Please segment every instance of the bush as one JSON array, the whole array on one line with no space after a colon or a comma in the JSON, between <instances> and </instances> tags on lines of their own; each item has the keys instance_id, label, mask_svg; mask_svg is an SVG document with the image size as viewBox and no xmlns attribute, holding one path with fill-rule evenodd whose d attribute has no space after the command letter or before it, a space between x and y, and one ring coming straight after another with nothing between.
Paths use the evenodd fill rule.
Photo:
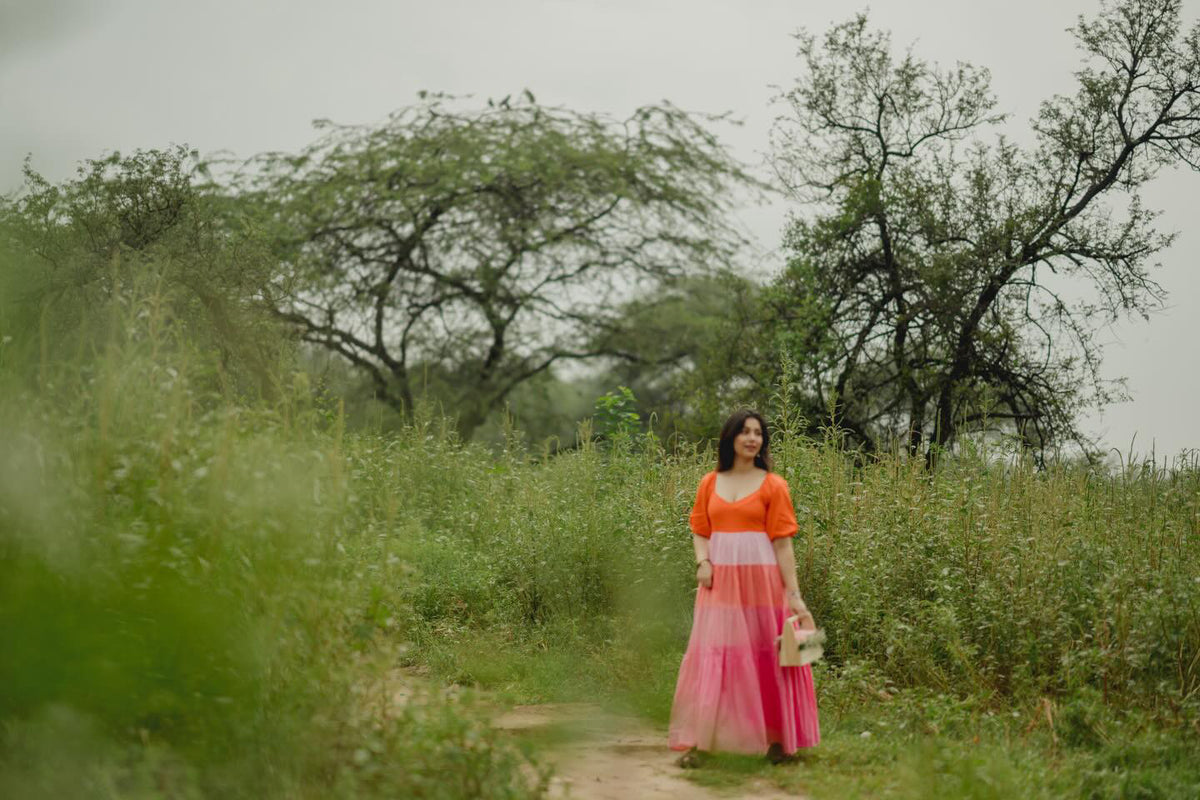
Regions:
<instances>
[{"instance_id":1,"label":"bush","mask_svg":"<svg viewBox=\"0 0 1200 800\"><path fill-rule=\"evenodd\" d=\"M0 300L0 555L0 641L0 730L0 795L18 797L337 797L341 796L524 797L543 793L526 757L490 732L477 709L430 702L425 712L389 717L358 707L353 689L365 676L356 659L375 632L390 624L380 599L402 580L403 565L392 559L375 560L382 528L357 502L361 476L348 459L339 410L317 403L303 375L288 383L273 371L274 401L268 405L222 378L237 368L236 358L196 331L206 318L190 316L191 288L175 281L166 251L145 250L122 280L77 293L47 294L52 281L32 254L1 236L13 259ZM368 776L354 754L380 745L389 767L383 779ZM87 254L68 247L58 268L88 267ZM478 784L493 794L471 793Z\"/></svg>"},{"instance_id":2,"label":"bush","mask_svg":"<svg viewBox=\"0 0 1200 800\"><path fill-rule=\"evenodd\" d=\"M1197 711L1200 643L1200 540L1193 535L1200 470L1183 463L1172 472L1150 471L1136 479L1067 465L1040 471L1026 460L970 451L928 475L921 464L890 455L857 466L831 442L816 442L782 432L776 440L776 465L790 484L802 526L795 542L803 592L829 637L827 656L831 664L868 663L893 685L1036 700L1092 688L1106 701ZM397 492L418 502L406 552L418 575L398 592L411 602L410 635L430 645L486 627L525 642L531 630L575 637L605 664L670 662L665 653L682 653L690 623L691 563L686 517L698 479L711 457L688 449L668 454L656 446L598 448L588 444L544 462L512 450L499 460L449 441L406 452L396 467ZM622 675L598 666L597 671L616 681ZM653 653L620 651L645 646Z\"/></svg>"}]
</instances>

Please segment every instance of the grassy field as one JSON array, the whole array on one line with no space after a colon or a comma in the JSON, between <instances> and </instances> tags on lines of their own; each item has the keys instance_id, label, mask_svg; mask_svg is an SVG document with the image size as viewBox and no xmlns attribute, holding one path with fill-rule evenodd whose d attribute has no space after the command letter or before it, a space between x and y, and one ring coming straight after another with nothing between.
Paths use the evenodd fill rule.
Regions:
<instances>
[{"instance_id":1,"label":"grassy field","mask_svg":"<svg viewBox=\"0 0 1200 800\"><path fill-rule=\"evenodd\" d=\"M215 354L195 346L152 286L79 317L0 315L0 640L0 795L7 797L536 797L545 789L535 742L496 734L470 702L416 701L400 714L383 714L358 701L356 691L391 663L518 702L597 699L664 724L690 623L693 581L686 513L712 453L634 433L598 441L584 426L581 447L551 458L512 431L499 451L459 443L447 422L424 408L402 428L348 430L338 403L313 388L304 373L279 369L267 394L246 394ZM720 757L692 779L725 788L759 776L820 797L980 797L1192 798L1200 795L1200 467L1129 464L1107 473L1069 464L1042 471L1002 447L968 446L931 475L899 456L856 463L840 452L836 432L819 442L799 437L780 402L775 452L778 469L789 480L802 527L795 544L803 591L830 640L817 680L825 741L804 763L772 771L755 759Z\"/></svg>"},{"instance_id":2,"label":"grassy field","mask_svg":"<svg viewBox=\"0 0 1200 800\"><path fill-rule=\"evenodd\" d=\"M826 741L803 765L774 771L757 759L720 758L693 779L726 787L760 776L819 797L1063 797L1192 797L1200 790L1200 729L1197 722L1200 628L1197 532L1200 473L1189 463L1167 471L1146 464L1107 475L1069 466L1040 472L999 452L968 451L932 476L894 457L857 468L830 442L783 438L777 451L779 469L788 477L803 523L796 544L802 585L831 642L828 661L816 674ZM447 680L503 691L524 702L608 697L611 702L665 724L678 661L690 624L691 560L684 516L709 457L693 452L665 453L652 442L624 440L536 463L515 446L496 459L428 439L426 454L456 452L466 458L459 470L439 470L432 458L408 469L434 480L422 491L401 494L432 498L407 538L401 558L415 570L394 608L401 638L414 642L407 658Z\"/></svg>"}]
</instances>

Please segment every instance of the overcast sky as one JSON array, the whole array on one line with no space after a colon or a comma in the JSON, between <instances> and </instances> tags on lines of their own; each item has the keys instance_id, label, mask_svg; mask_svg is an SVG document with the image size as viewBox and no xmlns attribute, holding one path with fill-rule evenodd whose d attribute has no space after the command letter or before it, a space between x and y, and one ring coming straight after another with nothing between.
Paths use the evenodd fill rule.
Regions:
<instances>
[{"instance_id":1,"label":"overcast sky","mask_svg":"<svg viewBox=\"0 0 1200 800\"><path fill-rule=\"evenodd\" d=\"M207 154L224 149L242 157L266 150L295 150L313 139L313 118L349 123L378 121L425 89L496 98L528 88L543 102L626 115L640 105L665 99L692 111L731 112L745 124L722 130L726 141L743 161L758 162L766 148L775 86L788 84L800 71L791 34L801 27L818 33L865 6L794 0L341 0L337 3L314 0L0 0L0 193L16 189L23 156L32 154L34 167L53 180L67 178L79 160L111 151L186 143ZM1151 206L1162 209L1161 227L1181 232L1155 276L1170 293L1169 308L1148 322L1130 321L1105 331L1107 375L1127 377L1133 400L1089 418L1087 427L1110 446L1146 452L1154 441L1160 458L1200 444L1200 226L1195 225L1200 175L1181 170L1161 177L1145 194ZM1001 109L1013 115L1006 132L1021 142L1042 97L1071 90L1078 56L1066 27L1099 7L1098 0L1012 0L985 4L960 0L880 0L869 6L874 25L892 30L895 44L944 65L963 60L990 68ZM789 209L783 200L743 211L742 221L760 242L763 273L779 269L778 239ZM1189 25L1200 11L1200 0L1184 0Z\"/></svg>"}]
</instances>

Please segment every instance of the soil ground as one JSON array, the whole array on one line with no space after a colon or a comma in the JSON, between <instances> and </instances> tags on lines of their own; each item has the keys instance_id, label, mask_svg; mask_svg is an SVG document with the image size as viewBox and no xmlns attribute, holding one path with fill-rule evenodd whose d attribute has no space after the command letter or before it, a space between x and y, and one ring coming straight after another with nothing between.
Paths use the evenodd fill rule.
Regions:
<instances>
[{"instance_id":1,"label":"soil ground","mask_svg":"<svg viewBox=\"0 0 1200 800\"><path fill-rule=\"evenodd\" d=\"M593 704L547 704L516 707L498 717L493 724L502 729L516 732L547 731L550 743L542 753L556 768L550 797L583 800L639 800L643 798L676 798L680 800L711 800L715 798L763 798L770 800L792 796L756 781L733 793L715 791L687 780L682 769L674 764L678 754L666 747L666 733L637 718L620 716Z\"/></svg>"},{"instance_id":2,"label":"soil ground","mask_svg":"<svg viewBox=\"0 0 1200 800\"><path fill-rule=\"evenodd\" d=\"M514 706L502 712L492 721L496 728L537 741L541 758L555 767L550 796L556 800L636 800L660 798L678 800L737 800L741 799L778 800L797 797L755 779L734 791L709 789L686 779L684 770L674 764L679 754L666 747L666 730L660 730L639 718L617 714L598 705L585 702ZM388 693L393 703L402 704L428 681L410 672L393 671L387 676Z\"/></svg>"}]
</instances>

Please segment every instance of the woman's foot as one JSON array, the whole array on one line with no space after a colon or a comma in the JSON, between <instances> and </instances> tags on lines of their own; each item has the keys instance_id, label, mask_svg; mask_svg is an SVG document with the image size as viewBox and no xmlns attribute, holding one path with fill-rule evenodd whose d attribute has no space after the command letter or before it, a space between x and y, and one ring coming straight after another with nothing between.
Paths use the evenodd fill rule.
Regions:
<instances>
[{"instance_id":1,"label":"woman's foot","mask_svg":"<svg viewBox=\"0 0 1200 800\"><path fill-rule=\"evenodd\" d=\"M796 762L798 759L797 755L784 753L781 744L776 742L770 745L766 755L767 760L774 765L788 764Z\"/></svg>"},{"instance_id":2,"label":"woman's foot","mask_svg":"<svg viewBox=\"0 0 1200 800\"><path fill-rule=\"evenodd\" d=\"M702 766L703 762L703 753L693 746L676 760L676 765L684 769L693 769Z\"/></svg>"}]
</instances>

